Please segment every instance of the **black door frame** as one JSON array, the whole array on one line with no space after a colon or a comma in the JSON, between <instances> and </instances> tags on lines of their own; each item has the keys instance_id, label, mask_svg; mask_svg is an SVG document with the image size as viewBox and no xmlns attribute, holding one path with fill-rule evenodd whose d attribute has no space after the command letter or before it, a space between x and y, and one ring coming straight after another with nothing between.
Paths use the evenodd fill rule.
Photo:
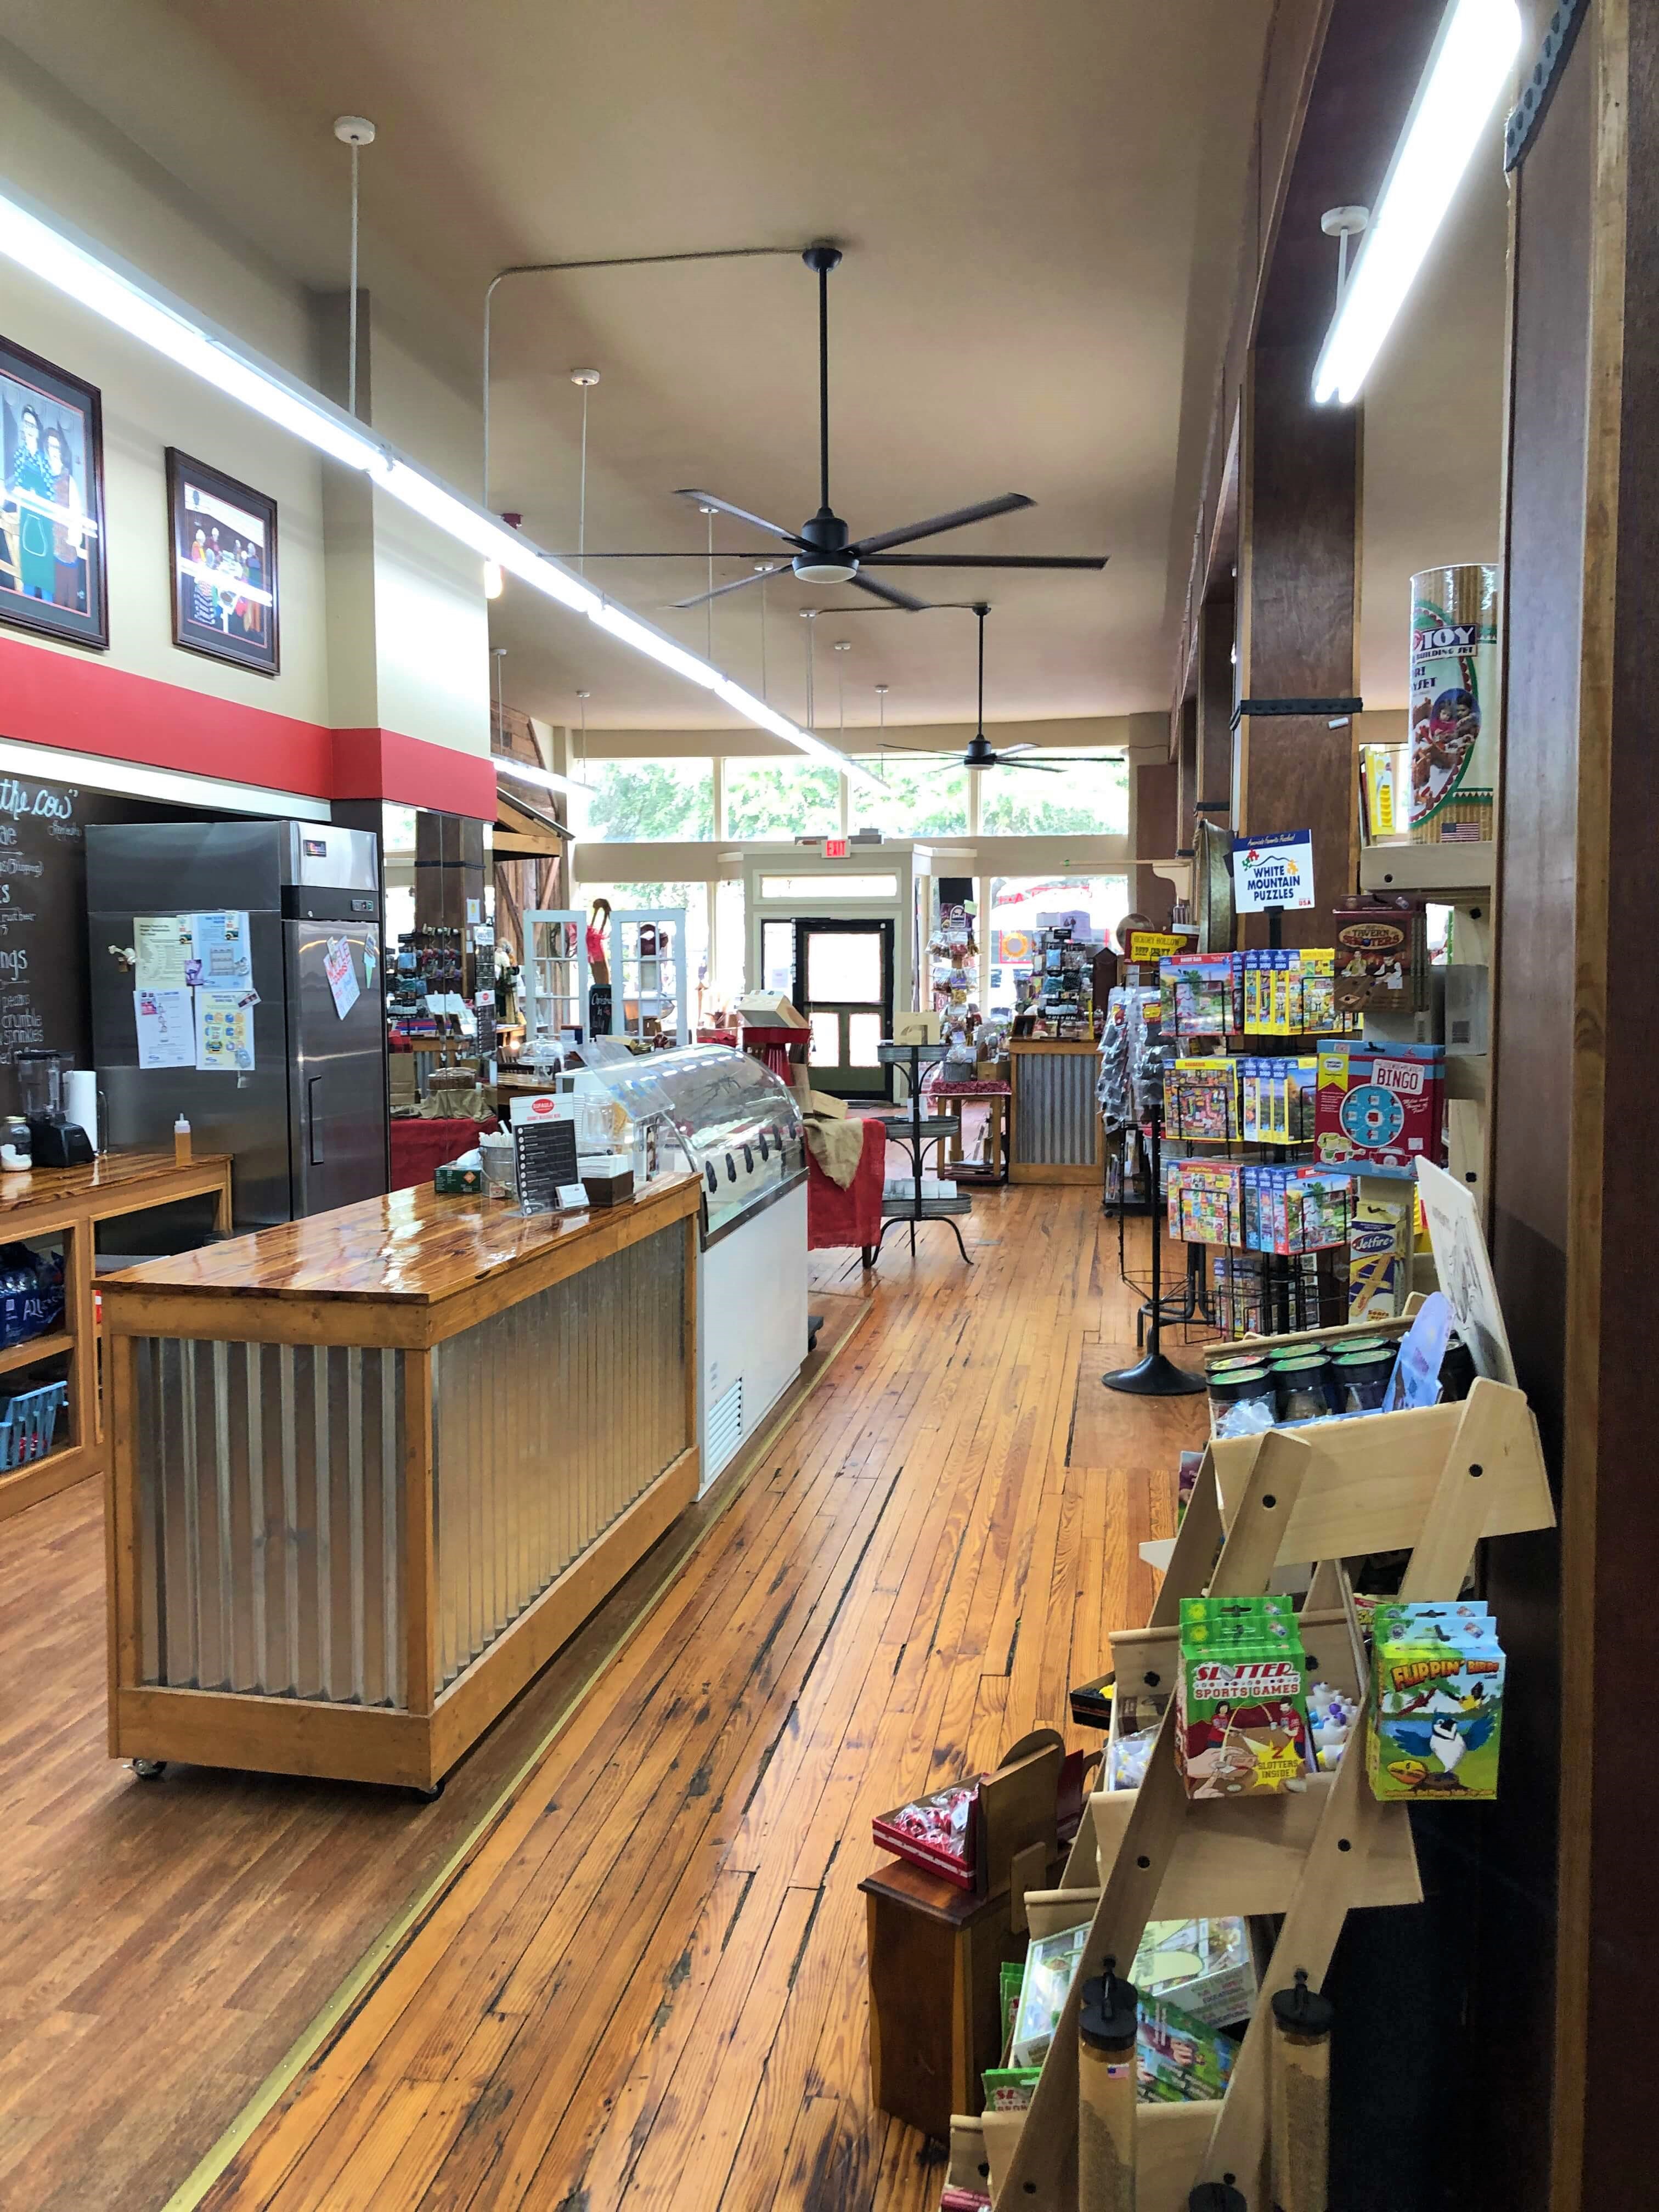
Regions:
<instances>
[{"instance_id":1,"label":"black door frame","mask_svg":"<svg viewBox=\"0 0 1659 2212\"><path fill-rule=\"evenodd\" d=\"M794 935L795 1005L810 1021L813 1005L807 993L808 977L805 933L830 934L879 933L882 944L883 996L879 1006L884 1038L890 1038L893 1026L896 924L892 918L844 916L792 916ZM885 1065L878 1069L877 1088L855 1095L878 1097L885 1103L893 1102L893 1067ZM821 1010L868 1012L873 1001L821 1001Z\"/></svg>"}]
</instances>

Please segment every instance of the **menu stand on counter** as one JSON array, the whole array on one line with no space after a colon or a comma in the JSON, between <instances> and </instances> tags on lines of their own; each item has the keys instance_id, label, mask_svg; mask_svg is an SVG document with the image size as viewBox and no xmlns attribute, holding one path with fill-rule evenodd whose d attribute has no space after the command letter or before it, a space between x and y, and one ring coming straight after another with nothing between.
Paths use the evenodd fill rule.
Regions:
<instances>
[{"instance_id":1,"label":"menu stand on counter","mask_svg":"<svg viewBox=\"0 0 1659 2212\"><path fill-rule=\"evenodd\" d=\"M958 1189L951 1194L923 1194L923 1150L928 1143L939 1143L957 1131L957 1121L951 1115L923 1116L922 1110L921 1065L943 1060L947 1048L942 1044L882 1042L878 1047L878 1064L904 1067L908 1071L910 1090L908 1120L887 1122L888 1139L908 1150L912 1161L911 1191L908 1197L883 1198L884 1224L876 1250L894 1223L908 1224L912 1256L915 1251L915 1229L919 1223L944 1220L951 1227L965 1264L973 1265L954 1218L971 1212L971 1200Z\"/></svg>"}]
</instances>

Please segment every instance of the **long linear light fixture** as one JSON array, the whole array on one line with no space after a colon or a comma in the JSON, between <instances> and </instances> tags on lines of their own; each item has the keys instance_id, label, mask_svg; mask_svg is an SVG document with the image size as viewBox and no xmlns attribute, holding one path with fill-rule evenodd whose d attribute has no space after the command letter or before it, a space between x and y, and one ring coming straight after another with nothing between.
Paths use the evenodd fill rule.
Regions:
<instances>
[{"instance_id":1,"label":"long linear light fixture","mask_svg":"<svg viewBox=\"0 0 1659 2212\"><path fill-rule=\"evenodd\" d=\"M521 781L548 791L564 793L592 792L594 787L566 775L495 753L492 758L498 779L502 776Z\"/></svg>"},{"instance_id":2,"label":"long linear light fixture","mask_svg":"<svg viewBox=\"0 0 1659 2212\"><path fill-rule=\"evenodd\" d=\"M605 597L529 539L377 436L355 417L216 326L138 270L9 184L0 181L0 254L341 465L363 471L381 489L472 551L673 672L712 693L745 720L878 792L887 787L854 760L773 709L705 659Z\"/></svg>"},{"instance_id":3,"label":"long linear light fixture","mask_svg":"<svg viewBox=\"0 0 1659 2212\"><path fill-rule=\"evenodd\" d=\"M1514 0L1450 0L1379 196L1376 210L1322 349L1314 376L1314 399L1318 403L1353 401L1410 289L1459 185L1486 120L1509 81L1522 40L1522 19Z\"/></svg>"}]
</instances>

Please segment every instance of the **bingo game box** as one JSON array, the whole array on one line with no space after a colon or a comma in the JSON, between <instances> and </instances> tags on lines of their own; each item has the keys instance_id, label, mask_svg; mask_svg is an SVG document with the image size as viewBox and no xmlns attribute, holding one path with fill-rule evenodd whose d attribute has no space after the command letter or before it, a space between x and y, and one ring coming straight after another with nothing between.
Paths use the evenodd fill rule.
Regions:
<instances>
[{"instance_id":1,"label":"bingo game box","mask_svg":"<svg viewBox=\"0 0 1659 2212\"><path fill-rule=\"evenodd\" d=\"M1419 1158L1442 1164L1445 1053L1441 1046L1396 1044L1378 1048L1328 1039L1319 1044L1315 1146L1320 1161L1328 1165L1352 1164L1370 1171L1413 1171Z\"/></svg>"}]
</instances>

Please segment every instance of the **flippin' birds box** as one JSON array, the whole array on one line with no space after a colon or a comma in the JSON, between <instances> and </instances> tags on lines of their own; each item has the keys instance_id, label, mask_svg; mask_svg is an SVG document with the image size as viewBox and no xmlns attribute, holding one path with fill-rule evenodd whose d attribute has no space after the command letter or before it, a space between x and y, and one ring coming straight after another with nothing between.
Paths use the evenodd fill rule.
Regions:
<instances>
[{"instance_id":1,"label":"flippin' birds box","mask_svg":"<svg viewBox=\"0 0 1659 2212\"><path fill-rule=\"evenodd\" d=\"M1367 1771L1374 1794L1383 1802L1487 1801L1497 1796L1506 1659L1483 1601L1460 1601L1455 1603L1382 1606L1375 1612Z\"/></svg>"}]
</instances>

